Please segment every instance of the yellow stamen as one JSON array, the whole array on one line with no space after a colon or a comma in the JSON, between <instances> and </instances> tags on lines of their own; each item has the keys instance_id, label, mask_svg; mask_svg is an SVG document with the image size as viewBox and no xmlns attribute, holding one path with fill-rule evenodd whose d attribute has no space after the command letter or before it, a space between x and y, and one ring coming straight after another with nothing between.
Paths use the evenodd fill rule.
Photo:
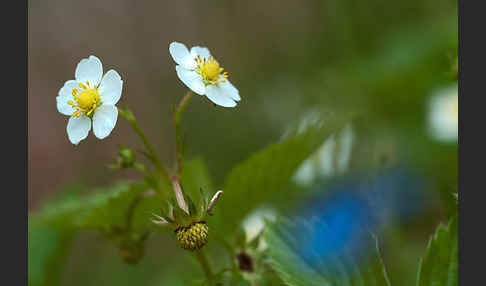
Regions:
<instances>
[{"instance_id":1,"label":"yellow stamen","mask_svg":"<svg viewBox=\"0 0 486 286\"><path fill-rule=\"evenodd\" d=\"M216 84L221 83L226 81L224 80L219 80L220 76L225 77L223 78L228 78L228 73L226 72L222 73L224 68L220 67L219 65L213 57L206 58L200 59L202 58L198 55L195 60L197 64L196 72L202 76L203 82L207 85L212 84Z\"/></svg>"},{"instance_id":2,"label":"yellow stamen","mask_svg":"<svg viewBox=\"0 0 486 286\"><path fill-rule=\"evenodd\" d=\"M72 90L73 100L69 100L67 103L72 106L75 110L72 115L76 117L80 117L84 114L87 116L91 116L96 108L101 105L100 99L100 95L96 85L91 86L89 82L85 81L87 86L79 82L78 85L82 91L80 92L75 88Z\"/></svg>"},{"instance_id":3,"label":"yellow stamen","mask_svg":"<svg viewBox=\"0 0 486 286\"><path fill-rule=\"evenodd\" d=\"M78 85L80 88L85 90L86 89L88 88L83 84L82 83L78 83Z\"/></svg>"}]
</instances>

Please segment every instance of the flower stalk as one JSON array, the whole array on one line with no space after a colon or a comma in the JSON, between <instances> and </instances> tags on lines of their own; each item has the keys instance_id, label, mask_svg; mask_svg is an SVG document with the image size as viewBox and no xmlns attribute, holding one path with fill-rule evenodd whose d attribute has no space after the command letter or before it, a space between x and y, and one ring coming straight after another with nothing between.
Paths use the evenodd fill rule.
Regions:
<instances>
[{"instance_id":1,"label":"flower stalk","mask_svg":"<svg viewBox=\"0 0 486 286\"><path fill-rule=\"evenodd\" d=\"M209 263L209 261L204 251L202 249L197 251L194 254L194 256L201 266L206 277L208 281L211 281L213 275L211 266Z\"/></svg>"},{"instance_id":2,"label":"flower stalk","mask_svg":"<svg viewBox=\"0 0 486 286\"><path fill-rule=\"evenodd\" d=\"M180 123L182 118L182 114L192 98L194 94L192 91L188 91L180 102L175 111L173 117L175 133L176 141L176 145L177 167L177 175L181 177L182 171L183 153L182 144L182 140L180 132Z\"/></svg>"},{"instance_id":3,"label":"flower stalk","mask_svg":"<svg viewBox=\"0 0 486 286\"><path fill-rule=\"evenodd\" d=\"M138 136L140 137L148 152L147 156L164 177L168 179L169 178L167 170L163 165L160 160L156 152L139 126L132 112L127 108L124 110L119 108L118 110L121 117L127 120L130 124Z\"/></svg>"}]
</instances>

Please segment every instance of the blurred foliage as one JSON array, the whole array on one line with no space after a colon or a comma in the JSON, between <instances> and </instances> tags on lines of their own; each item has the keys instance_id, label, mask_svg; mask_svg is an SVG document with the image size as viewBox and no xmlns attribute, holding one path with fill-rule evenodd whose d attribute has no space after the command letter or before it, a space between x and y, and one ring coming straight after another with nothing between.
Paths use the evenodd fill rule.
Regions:
<instances>
[{"instance_id":1,"label":"blurred foliage","mask_svg":"<svg viewBox=\"0 0 486 286\"><path fill-rule=\"evenodd\" d=\"M377 244L370 235L367 249L371 249L372 253L365 261L355 253L349 250L343 252L330 258L310 263L305 259L299 251L305 243L313 243L310 241L301 241L296 238L298 234L290 231L294 225L304 225L307 232L311 233L316 231L316 227L319 228L325 227L325 222L311 222L300 219L292 221L281 219L278 221L270 224L264 236L270 245L269 252L270 262L277 271L284 282L288 285L296 286L319 285L325 286L330 285L347 285L351 286L356 285L390 285L384 265L382 263ZM324 230L323 238L325 239L326 233L329 229Z\"/></svg>"},{"instance_id":2,"label":"blurred foliage","mask_svg":"<svg viewBox=\"0 0 486 286\"><path fill-rule=\"evenodd\" d=\"M62 265L66 261L66 256L69 251L74 233L67 230L63 231L52 226L37 222L29 221L28 238L28 285L36 286L47 285L57 285L59 281L60 273L63 270Z\"/></svg>"},{"instance_id":3,"label":"blurred foliage","mask_svg":"<svg viewBox=\"0 0 486 286\"><path fill-rule=\"evenodd\" d=\"M225 216L221 216L217 228L222 233L231 234L236 230L237 225L227 223L226 220L233 221L240 221L254 208L280 194L287 184L297 168L324 140L334 132L340 129L349 118L345 118L334 116L329 116L321 120L321 124L312 125L306 130L300 134L296 130L294 135L287 139L281 142L272 144L261 151L255 153L246 160L235 167L230 171L223 189L227 191L225 199L221 201L218 212L223 213ZM243 204L238 202L246 202Z\"/></svg>"},{"instance_id":4,"label":"blurred foliage","mask_svg":"<svg viewBox=\"0 0 486 286\"><path fill-rule=\"evenodd\" d=\"M62 270L74 236L77 230L74 224L76 218L83 206L79 199L77 187L73 186L63 189L60 197L53 199L43 207L42 211L29 218L28 225L28 283L33 286L50 285L56 285L59 281L60 273Z\"/></svg>"}]
</instances>

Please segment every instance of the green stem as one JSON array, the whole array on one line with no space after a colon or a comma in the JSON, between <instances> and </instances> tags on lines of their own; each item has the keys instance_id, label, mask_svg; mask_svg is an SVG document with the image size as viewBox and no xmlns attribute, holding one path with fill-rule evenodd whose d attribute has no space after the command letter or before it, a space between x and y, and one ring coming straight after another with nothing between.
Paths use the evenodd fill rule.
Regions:
<instances>
[{"instance_id":1,"label":"green stem","mask_svg":"<svg viewBox=\"0 0 486 286\"><path fill-rule=\"evenodd\" d=\"M227 251L231 266L233 271L235 271L239 268L238 267L235 261L235 254L233 248L229 242L227 242L225 238L220 235L216 233L214 233L213 236L218 242L220 242L224 249Z\"/></svg>"},{"instance_id":2,"label":"green stem","mask_svg":"<svg viewBox=\"0 0 486 286\"><path fill-rule=\"evenodd\" d=\"M145 135L139 126L133 114L129 109L123 110L119 108L118 110L121 117L122 117L127 120L141 139L145 146L150 156L151 160L159 171L168 179L169 178L168 173L164 166L162 164L157 154Z\"/></svg>"},{"instance_id":3,"label":"green stem","mask_svg":"<svg viewBox=\"0 0 486 286\"><path fill-rule=\"evenodd\" d=\"M179 126L182 114L186 107L190 101L194 94L192 91L188 91L181 101L180 102L174 114L174 120L175 126Z\"/></svg>"},{"instance_id":4,"label":"green stem","mask_svg":"<svg viewBox=\"0 0 486 286\"><path fill-rule=\"evenodd\" d=\"M205 253L202 249L197 251L196 251L194 255L196 259L200 264L206 277L208 281L211 281L212 279L213 274L207 257Z\"/></svg>"},{"instance_id":5,"label":"green stem","mask_svg":"<svg viewBox=\"0 0 486 286\"><path fill-rule=\"evenodd\" d=\"M178 176L180 176L182 172L182 164L183 158L182 145L180 133L180 124L183 112L187 106L194 94L192 91L190 91L186 93L186 94L180 102L176 110L175 111L173 116L176 140L176 145L177 167L177 172Z\"/></svg>"},{"instance_id":6,"label":"green stem","mask_svg":"<svg viewBox=\"0 0 486 286\"><path fill-rule=\"evenodd\" d=\"M133 167L134 170L137 171L146 176L152 176L151 172L142 164L140 163L135 163Z\"/></svg>"},{"instance_id":7,"label":"green stem","mask_svg":"<svg viewBox=\"0 0 486 286\"><path fill-rule=\"evenodd\" d=\"M141 195L139 193L134 200L131 203L128 210L125 218L126 220L126 230L129 232L131 230L132 226L132 219L136 208L141 199Z\"/></svg>"}]
</instances>

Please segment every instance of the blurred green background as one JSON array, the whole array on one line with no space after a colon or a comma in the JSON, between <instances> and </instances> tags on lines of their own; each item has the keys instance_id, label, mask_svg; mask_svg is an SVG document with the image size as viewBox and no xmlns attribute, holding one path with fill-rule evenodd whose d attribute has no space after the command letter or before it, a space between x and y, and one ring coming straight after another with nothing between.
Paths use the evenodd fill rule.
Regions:
<instances>
[{"instance_id":1,"label":"blurred green background","mask_svg":"<svg viewBox=\"0 0 486 286\"><path fill-rule=\"evenodd\" d=\"M91 54L100 57L105 71L114 67L120 74L124 82L121 103L126 103L134 112L140 124L166 164L173 165L175 142L171 118L171 109L187 91L175 74L175 65L168 52L169 42L178 41L190 46L207 46L229 74L231 82L239 89L242 100L234 110L214 107L201 97L195 97L185 112L183 126L188 158L201 157L206 162L214 188L221 188L227 174L236 164L270 143L278 141L285 132L313 110L341 113L352 111L360 114L359 120L352 122L355 133L350 168L362 172L375 168L383 158L395 165L407 164L424 175L434 187L429 189L433 201L419 219L388 231L381 241L383 258L393 285L411 285L415 282L416 265L435 226L455 211L456 206L451 193L457 192L457 142L436 140L428 130L428 102L438 89L456 84L457 76L457 1L421 0L393 1L376 0L272 1L131 1L74 1L46 0L28 2L28 114L28 157L29 215L36 213L44 203L70 188L86 194L95 187L108 185L117 180L140 178L131 171L114 172L104 167L116 154L119 143L142 149L141 143L125 121L120 118L110 137L101 141L91 135L76 147L70 143L65 130L68 119L56 111L55 97L65 81L73 78L77 62ZM198 265L173 244L167 234L157 234L148 239L145 257L135 266L125 264L120 258L117 249L97 233L84 231L75 236L71 247L61 248L58 263L63 265L59 281L51 281L49 285L183 285L183 276L202 275ZM64 240L53 233L34 240L40 256L54 244L61 245ZM29 273L41 271L29 258ZM287 202L283 189L281 204L292 205L291 196ZM34 234L35 224L29 223L29 236ZM304 195L308 188L299 187Z\"/></svg>"}]
</instances>

